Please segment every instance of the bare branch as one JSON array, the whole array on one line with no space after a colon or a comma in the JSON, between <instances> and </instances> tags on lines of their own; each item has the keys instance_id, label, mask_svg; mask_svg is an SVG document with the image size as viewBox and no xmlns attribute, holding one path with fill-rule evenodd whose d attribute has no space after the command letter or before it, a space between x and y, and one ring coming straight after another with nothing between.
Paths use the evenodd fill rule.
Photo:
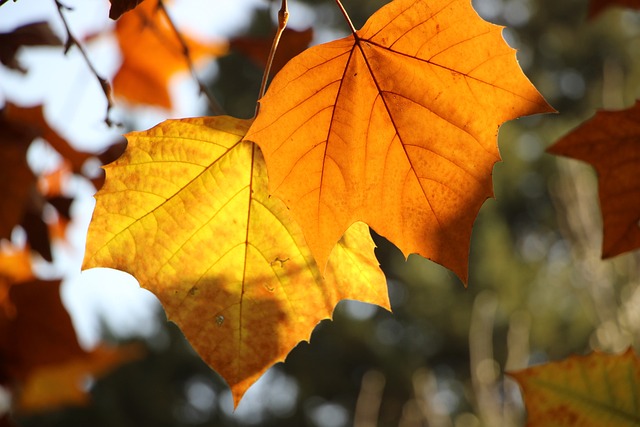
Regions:
<instances>
[{"instance_id":1,"label":"bare branch","mask_svg":"<svg viewBox=\"0 0 640 427\"><path fill-rule=\"evenodd\" d=\"M72 46L76 46L80 52L90 70L98 81L107 101L107 108L105 122L108 126L119 126L120 124L112 121L109 116L110 112L113 107L113 104L111 96L111 88L109 83L107 80L100 76L88 57L87 53L71 32L67 21L62 10L72 10L72 8L64 5L58 0L54 0L59 15L64 25L67 35L67 39L64 50L65 54L70 50Z\"/></svg>"},{"instance_id":2,"label":"bare branch","mask_svg":"<svg viewBox=\"0 0 640 427\"><path fill-rule=\"evenodd\" d=\"M158 0L157 8L165 15L169 24L177 38L182 48L182 53L186 60L190 71L199 88L200 93L207 99L210 110L216 115L224 115L224 110L220 104L207 89L205 84L201 80L197 74L195 68L193 61L191 57L190 50L184 38L181 33L177 28L167 10L162 0Z\"/></svg>"}]
</instances>

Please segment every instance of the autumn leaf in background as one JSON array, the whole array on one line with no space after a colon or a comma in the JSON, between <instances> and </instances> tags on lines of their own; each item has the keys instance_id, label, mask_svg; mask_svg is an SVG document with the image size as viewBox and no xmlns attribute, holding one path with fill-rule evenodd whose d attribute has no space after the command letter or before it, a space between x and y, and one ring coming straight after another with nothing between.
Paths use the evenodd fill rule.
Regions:
<instances>
[{"instance_id":1,"label":"autumn leaf in background","mask_svg":"<svg viewBox=\"0 0 640 427\"><path fill-rule=\"evenodd\" d=\"M281 70L288 61L305 50L311 42L313 37L313 31L311 27L301 31L285 28L282 35L270 69L270 75L274 75ZM246 36L236 37L230 40L230 48L241 52L253 61L257 65L262 68L266 67L272 43L273 36L265 38Z\"/></svg>"},{"instance_id":2,"label":"autumn leaf in background","mask_svg":"<svg viewBox=\"0 0 640 427\"><path fill-rule=\"evenodd\" d=\"M547 150L551 153L569 157L587 162L594 167L598 175L600 207L602 212L604 234L602 246L602 257L607 258L640 248L640 103L636 103L633 107L622 111L600 111L592 118L581 125L559 140Z\"/></svg>"},{"instance_id":3,"label":"autumn leaf in background","mask_svg":"<svg viewBox=\"0 0 640 427\"><path fill-rule=\"evenodd\" d=\"M159 10L157 0L147 0L130 12L124 15L117 21L115 31L122 55L122 64L113 80L114 94L123 98L133 104L146 104L170 109L172 105L169 89L170 79L181 72L188 72L189 68L183 47L173 28L164 13ZM182 37L188 48L191 59L195 62L225 54L228 48L225 42L200 42L181 28Z\"/></svg>"},{"instance_id":4,"label":"autumn leaf in background","mask_svg":"<svg viewBox=\"0 0 640 427\"><path fill-rule=\"evenodd\" d=\"M0 200L0 238L9 239L15 226L20 225L26 233L30 247L47 260L52 260L51 249L51 237L63 238L65 229L70 217L70 210L73 199L66 194L63 187L73 174L85 176L84 164L90 159L98 159L103 163L111 161L123 151L123 142L116 142L100 153L90 153L78 150L49 125L45 117L42 105L23 107L8 102L0 112L0 186L3 190L3 196ZM27 161L27 152L35 138L41 138L62 157L61 163L55 170L35 175ZM53 207L58 217L44 220L43 213L45 206ZM102 177L85 177L97 187L101 185Z\"/></svg>"},{"instance_id":5,"label":"autumn leaf in background","mask_svg":"<svg viewBox=\"0 0 640 427\"><path fill-rule=\"evenodd\" d=\"M38 182L38 191L45 196L47 203L55 208L57 214L54 218L48 216L46 223L48 229L47 233L53 240L64 241L66 237L66 229L71 221L71 207L73 202L73 198L66 196L64 188L67 186L73 175L68 164L63 162L60 166L52 171L40 176ZM36 248L35 244L36 240L30 238L30 245L39 252Z\"/></svg>"},{"instance_id":6,"label":"autumn leaf in background","mask_svg":"<svg viewBox=\"0 0 640 427\"><path fill-rule=\"evenodd\" d=\"M12 411L26 413L48 410L60 406L87 403L88 397L83 381L91 377L99 376L140 353L139 349L128 348L118 349L100 348L87 352L80 348L69 316L61 302L59 294L60 281L42 281L33 275L31 263L32 252L36 251L46 260L52 260L51 242L54 237L64 241L66 225L70 219L70 208L73 199L64 194L65 181L75 174L82 174L83 166L88 159L102 156L77 150L47 123L42 106L22 107L7 102L0 112L0 187L2 191L0 202L0 239L9 240L15 227L20 225L26 233L26 245L20 249L15 249L5 240L0 246L0 361L0 384L12 392ZM35 174L27 161L27 152L36 138L41 138L63 159L56 170ZM44 218L45 206L54 207L56 215Z\"/></svg>"},{"instance_id":7,"label":"autumn leaf in background","mask_svg":"<svg viewBox=\"0 0 640 427\"><path fill-rule=\"evenodd\" d=\"M349 297L389 308L386 283L373 252L374 246L365 224L355 224L345 235L332 256L323 279L306 245L299 227L292 221L285 206L277 199L268 197L266 169L257 145L241 141L251 122L222 116L167 121L147 131L128 134L129 146L123 157L106 167L106 183L96 196L97 203L89 230L84 268L110 267L129 272L160 299L170 320L176 323L203 359L229 383L236 405L248 387L271 365L282 360L299 341L309 339L311 332L320 320L330 317L337 302Z\"/></svg>"},{"instance_id":8,"label":"autumn leaf in background","mask_svg":"<svg viewBox=\"0 0 640 427\"><path fill-rule=\"evenodd\" d=\"M36 183L36 178L27 163L26 153L33 139L39 136L40 132L37 128L26 123L14 120L7 112L6 106L0 113L0 185L3 189L3 195L0 204L0 238L8 239L14 227L20 223L27 208L32 190Z\"/></svg>"},{"instance_id":9,"label":"autumn leaf in background","mask_svg":"<svg viewBox=\"0 0 640 427\"><path fill-rule=\"evenodd\" d=\"M85 162L96 154L80 151L76 149L54 129L49 124L45 117L42 104L30 107L23 107L7 103L2 111L5 119L32 128L36 135L46 140L64 159L70 163L73 173L80 173Z\"/></svg>"},{"instance_id":10,"label":"autumn leaf in background","mask_svg":"<svg viewBox=\"0 0 640 427\"><path fill-rule=\"evenodd\" d=\"M34 278L30 268L27 251L14 250L10 252L4 249L0 254L0 360L0 383L13 392L12 410L23 413L39 412L61 406L86 404L89 398L83 385L86 380L103 374L124 362L141 356L141 349L136 346L117 348L100 347L90 352L83 350L78 343L71 320L60 299L60 281L45 281Z\"/></svg>"},{"instance_id":11,"label":"autumn leaf in background","mask_svg":"<svg viewBox=\"0 0 640 427\"><path fill-rule=\"evenodd\" d=\"M26 71L18 61L16 57L17 52L23 47L30 46L62 46L62 42L58 37L51 29L48 23L44 22L34 22L16 28L10 32L6 33L0 33L0 62L5 66L11 69L26 73Z\"/></svg>"},{"instance_id":12,"label":"autumn leaf in background","mask_svg":"<svg viewBox=\"0 0 640 427\"><path fill-rule=\"evenodd\" d=\"M68 219L71 200L65 196L59 188L55 189L43 185L46 181L46 177L36 177L27 162L26 154L34 139L38 137L42 138L64 158L64 164L68 165L69 172L81 173L83 163L94 155L75 149L48 124L44 116L42 106L21 107L8 102L0 112L0 184L3 189L3 198L0 202L0 238L9 238L15 225L21 225L27 234L31 247L48 260L52 260L48 226L43 219L43 210L46 203L53 206L62 219ZM53 182L50 178L49 183Z\"/></svg>"},{"instance_id":13,"label":"autumn leaf in background","mask_svg":"<svg viewBox=\"0 0 640 427\"><path fill-rule=\"evenodd\" d=\"M633 350L630 349L623 354L613 355L597 352L584 356L573 356L559 362L554 362L532 367L509 375L515 378L522 388L527 414L527 427L567 427L571 426L590 427L615 426L619 427L640 425L640 361Z\"/></svg>"},{"instance_id":14,"label":"autumn leaf in background","mask_svg":"<svg viewBox=\"0 0 640 427\"><path fill-rule=\"evenodd\" d=\"M627 8L640 9L640 0L591 0L588 14L590 18L594 18L606 9L614 7L622 7Z\"/></svg>"},{"instance_id":15,"label":"autumn leaf in background","mask_svg":"<svg viewBox=\"0 0 640 427\"><path fill-rule=\"evenodd\" d=\"M0 323L0 385L11 393L11 412L24 414L45 411L61 406L85 404L88 400L86 380L97 377L126 361L140 356L140 349L132 347L112 348L101 347L88 352L80 348L69 316L62 304L59 293L60 280L44 281L34 276L31 263L34 251L50 262L53 258L51 245L54 238L66 241L66 226L71 219L70 210L73 199L65 193L66 182L74 175L83 175L86 162L93 158L102 158L104 154L84 152L75 148L48 123L41 105L25 107L6 102L0 113L0 187L3 193L0 201ZM56 46L61 43L44 22L22 26L7 34L0 34L0 54L3 63L23 72L14 55L21 46ZM31 165L27 160L27 153L34 145L34 141L39 141L60 156L60 164L54 169L35 172L42 165ZM26 242L22 248L16 249L9 242L17 225L26 233ZM9 417L3 417L0 422L7 423ZM45 208L54 208L48 212L45 216Z\"/></svg>"},{"instance_id":16,"label":"autumn leaf in background","mask_svg":"<svg viewBox=\"0 0 640 427\"><path fill-rule=\"evenodd\" d=\"M110 0L111 8L110 6L109 17L115 20L119 18L123 14L128 11L133 9L144 0Z\"/></svg>"},{"instance_id":17,"label":"autumn leaf in background","mask_svg":"<svg viewBox=\"0 0 640 427\"><path fill-rule=\"evenodd\" d=\"M16 313L16 309L9 297L9 291L14 284L31 281L34 277L31 267L31 259L29 250L27 248L20 250L13 248L0 251L0 316L7 318L13 318Z\"/></svg>"},{"instance_id":18,"label":"autumn leaf in background","mask_svg":"<svg viewBox=\"0 0 640 427\"><path fill-rule=\"evenodd\" d=\"M493 166L499 159L496 138L498 128L504 121L525 115L553 111L524 75L517 63L514 51L504 41L501 27L483 21L476 13L468 0L396 0L386 5L373 15L361 30L348 37L309 49L289 62L275 78L260 103L259 113L246 138L262 147L267 166L271 191L289 207L294 218L302 227L306 240L319 266L324 266L336 242L353 222L363 221L400 248L404 254L417 253L450 268L466 283L472 225L483 202L493 195L491 176Z\"/></svg>"}]
</instances>

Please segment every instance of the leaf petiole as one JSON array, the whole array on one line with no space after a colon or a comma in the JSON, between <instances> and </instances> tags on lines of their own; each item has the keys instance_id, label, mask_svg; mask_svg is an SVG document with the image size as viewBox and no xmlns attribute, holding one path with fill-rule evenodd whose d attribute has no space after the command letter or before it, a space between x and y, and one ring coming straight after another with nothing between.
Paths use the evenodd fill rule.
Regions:
<instances>
[{"instance_id":1,"label":"leaf petiole","mask_svg":"<svg viewBox=\"0 0 640 427\"><path fill-rule=\"evenodd\" d=\"M353 33L354 37L356 36L356 30L346 10L342 4L340 0L336 0L336 2L341 12L348 24L352 33Z\"/></svg>"},{"instance_id":2,"label":"leaf petiole","mask_svg":"<svg viewBox=\"0 0 640 427\"><path fill-rule=\"evenodd\" d=\"M263 75L260 89L258 99L261 99L264 95L266 91L267 82L270 74L271 68L280 39L288 21L289 14L287 0L282 0L281 8L278 13L278 27L274 37L265 69ZM257 116L260 106L259 101L256 106L255 114Z\"/></svg>"}]
</instances>

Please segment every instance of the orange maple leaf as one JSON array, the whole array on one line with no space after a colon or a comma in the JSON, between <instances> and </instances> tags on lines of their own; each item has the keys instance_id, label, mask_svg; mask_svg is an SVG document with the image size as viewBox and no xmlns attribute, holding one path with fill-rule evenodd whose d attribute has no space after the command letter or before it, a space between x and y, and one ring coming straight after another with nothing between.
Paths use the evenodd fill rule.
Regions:
<instances>
[{"instance_id":1,"label":"orange maple leaf","mask_svg":"<svg viewBox=\"0 0 640 427\"><path fill-rule=\"evenodd\" d=\"M224 116L167 121L147 131L128 134L129 145L123 157L106 167L105 185L96 195L96 206L88 233L84 267L112 267L131 273L143 287L154 293L162 303L169 319L176 323L202 358L227 381L237 404L247 389L271 365L284 359L288 352L302 340L308 339L314 327L323 319L331 317L335 305L342 299L357 299L390 309L385 279L373 252L374 245L366 225L359 222L349 229L332 254L323 278L306 245L300 229L280 199L268 197L266 168L258 147L242 139L250 122Z\"/></svg>"},{"instance_id":2,"label":"orange maple leaf","mask_svg":"<svg viewBox=\"0 0 640 427\"><path fill-rule=\"evenodd\" d=\"M568 427L572 426L589 427L600 427L604 426L629 427L640 425L640 361L633 350L629 349L625 353L616 355L594 352L586 356L572 356L562 361L549 363L528 368L519 372L509 373L521 386L527 412L527 427Z\"/></svg>"},{"instance_id":3,"label":"orange maple leaf","mask_svg":"<svg viewBox=\"0 0 640 427\"><path fill-rule=\"evenodd\" d=\"M591 19L598 15L605 10L609 8L616 7L622 7L629 8L640 9L640 0L591 0L588 14Z\"/></svg>"},{"instance_id":4,"label":"orange maple leaf","mask_svg":"<svg viewBox=\"0 0 640 427\"><path fill-rule=\"evenodd\" d=\"M604 233L602 247L602 258L608 258L640 247L640 101L632 107L622 111L598 111L595 116L581 125L559 140L547 150L548 152L573 158L587 162L593 166L598 174L600 207L602 212Z\"/></svg>"},{"instance_id":5,"label":"orange maple leaf","mask_svg":"<svg viewBox=\"0 0 640 427\"><path fill-rule=\"evenodd\" d=\"M158 11L158 2L154 0L147 0L132 11L123 16L117 21L115 32L122 54L123 62L113 81L114 94L134 103L153 105L168 108L172 106L168 87L171 78L178 73L188 71L188 63L182 45L165 15ZM194 62L204 59L225 54L228 48L225 42L200 42L183 32L182 36L189 50L190 56Z\"/></svg>"},{"instance_id":6,"label":"orange maple leaf","mask_svg":"<svg viewBox=\"0 0 640 427\"><path fill-rule=\"evenodd\" d=\"M359 31L346 38L312 48L290 61L274 79L265 97L261 100L259 113L246 138L262 147L267 165L271 189L290 209L295 220L302 225L306 239L319 265L324 266L335 243L354 221L363 221L399 247L405 255L417 253L452 269L466 284L470 238L473 222L482 203L493 194L490 171L499 159L496 138L498 128L504 121L524 115L553 111L520 70L513 50L502 40L502 27L483 21L472 8L469 0L396 0L376 12Z\"/></svg>"}]
</instances>

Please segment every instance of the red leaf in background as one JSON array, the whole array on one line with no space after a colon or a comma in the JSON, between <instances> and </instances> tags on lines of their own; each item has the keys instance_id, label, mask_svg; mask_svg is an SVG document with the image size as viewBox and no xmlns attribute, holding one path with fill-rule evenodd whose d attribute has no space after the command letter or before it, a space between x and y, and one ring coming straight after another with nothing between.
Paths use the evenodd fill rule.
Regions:
<instances>
[{"instance_id":1,"label":"red leaf in background","mask_svg":"<svg viewBox=\"0 0 640 427\"><path fill-rule=\"evenodd\" d=\"M598 111L595 116L584 123L559 140L547 150L551 153L569 157L587 162L595 168L598 175L600 205L602 212L604 232L602 254L603 258L611 257L640 247L640 103L636 103L633 107L622 111Z\"/></svg>"},{"instance_id":2,"label":"red leaf in background","mask_svg":"<svg viewBox=\"0 0 640 427\"><path fill-rule=\"evenodd\" d=\"M640 9L640 0L591 0L588 15L591 19L595 17L605 10L612 7L622 7Z\"/></svg>"},{"instance_id":3,"label":"red leaf in background","mask_svg":"<svg viewBox=\"0 0 640 427\"><path fill-rule=\"evenodd\" d=\"M309 45L313 37L313 30L309 28L299 31L286 28L283 33L272 64L270 75L274 75L291 59L305 50ZM236 37L230 41L230 47L244 54L259 66L265 67L266 65L272 42L273 36L267 38L253 37Z\"/></svg>"},{"instance_id":4,"label":"red leaf in background","mask_svg":"<svg viewBox=\"0 0 640 427\"><path fill-rule=\"evenodd\" d=\"M26 127L30 129L32 133L44 139L63 157L69 162L74 172L79 173L85 161L94 155L93 154L77 150L71 144L49 125L44 115L43 106L39 105L31 107L21 107L7 102L3 111L5 120L12 122L14 125Z\"/></svg>"},{"instance_id":5,"label":"red leaf in background","mask_svg":"<svg viewBox=\"0 0 640 427\"><path fill-rule=\"evenodd\" d=\"M114 20L118 19L121 15L130 10L134 9L138 4L142 3L143 0L110 0L111 6L109 13L109 18Z\"/></svg>"},{"instance_id":6,"label":"red leaf in background","mask_svg":"<svg viewBox=\"0 0 640 427\"><path fill-rule=\"evenodd\" d=\"M84 404L88 401L88 396L83 384L86 379L102 374L123 362L138 357L142 351L137 347L125 347L113 349L101 347L89 352L82 349L79 344L70 318L60 299L60 281L45 281L34 279L24 282L13 281L7 272L0 271L0 280L9 285L7 302L13 310L0 310L0 383L7 386L14 392L13 401L14 409L25 412L39 411L63 405L73 405Z\"/></svg>"},{"instance_id":7,"label":"red leaf in background","mask_svg":"<svg viewBox=\"0 0 640 427\"><path fill-rule=\"evenodd\" d=\"M70 359L82 356L84 352L78 343L69 315L62 305L59 293L60 281L43 281L34 279L27 282L16 284L9 289L9 299L16 311L15 315L10 317L0 317L0 352L3 362L0 368L0 382L7 383L25 380L34 369L38 367L62 363Z\"/></svg>"},{"instance_id":8,"label":"red leaf in background","mask_svg":"<svg viewBox=\"0 0 640 427\"><path fill-rule=\"evenodd\" d=\"M42 218L43 209L47 201L48 192L37 186L37 179L27 162L27 151L35 138L41 137L62 156L69 169L68 173L80 173L84 164L93 154L77 150L64 138L48 124L43 112L43 106L23 107L8 103L0 112L0 186L3 190L3 196L0 200L0 238L9 239L15 226L20 224L27 233L31 248L38 252L47 260L52 260L48 227ZM57 187L55 196L60 196L61 189Z\"/></svg>"},{"instance_id":9,"label":"red leaf in background","mask_svg":"<svg viewBox=\"0 0 640 427\"><path fill-rule=\"evenodd\" d=\"M16 58L16 54L22 46L61 46L62 42L52 30L47 22L34 22L16 28L8 33L0 33L0 62L4 65L12 69L17 70L23 73L26 71L20 64Z\"/></svg>"},{"instance_id":10,"label":"red leaf in background","mask_svg":"<svg viewBox=\"0 0 640 427\"><path fill-rule=\"evenodd\" d=\"M0 113L0 188L2 188L2 197L0 201L0 239L9 238L14 227L21 221L32 190L36 183L36 178L27 164L26 154L31 141L39 135L38 129L28 124L16 120L7 113L10 106L6 106Z\"/></svg>"}]
</instances>

